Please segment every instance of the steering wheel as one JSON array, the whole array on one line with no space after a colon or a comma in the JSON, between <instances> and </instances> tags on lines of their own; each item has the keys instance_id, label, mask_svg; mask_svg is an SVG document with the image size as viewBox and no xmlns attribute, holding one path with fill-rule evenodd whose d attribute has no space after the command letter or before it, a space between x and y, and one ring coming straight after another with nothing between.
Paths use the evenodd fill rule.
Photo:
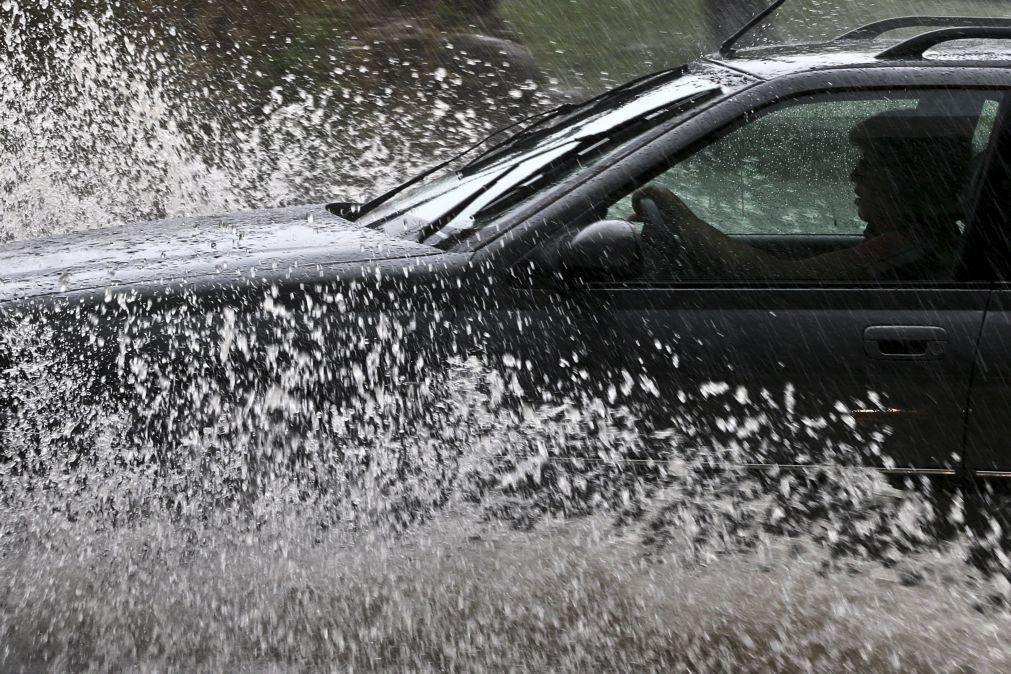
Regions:
<instances>
[{"instance_id":1,"label":"steering wheel","mask_svg":"<svg viewBox=\"0 0 1011 674\"><path fill-rule=\"evenodd\" d=\"M660 207L654 199L646 197L639 200L637 212L644 224L640 237L647 275L651 278L674 278L675 270L681 267L683 246L681 240L679 223L665 218Z\"/></svg>"}]
</instances>

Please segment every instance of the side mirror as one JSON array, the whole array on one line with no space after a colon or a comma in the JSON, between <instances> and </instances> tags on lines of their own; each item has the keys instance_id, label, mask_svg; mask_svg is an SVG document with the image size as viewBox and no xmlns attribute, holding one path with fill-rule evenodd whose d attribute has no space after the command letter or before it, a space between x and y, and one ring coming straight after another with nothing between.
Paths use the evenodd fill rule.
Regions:
<instances>
[{"instance_id":1,"label":"side mirror","mask_svg":"<svg viewBox=\"0 0 1011 674\"><path fill-rule=\"evenodd\" d=\"M631 223L621 220L603 220L585 227L559 246L557 262L558 271L566 277L587 281L603 281L628 280L641 275L643 268L643 258L640 247L639 233Z\"/></svg>"}]
</instances>

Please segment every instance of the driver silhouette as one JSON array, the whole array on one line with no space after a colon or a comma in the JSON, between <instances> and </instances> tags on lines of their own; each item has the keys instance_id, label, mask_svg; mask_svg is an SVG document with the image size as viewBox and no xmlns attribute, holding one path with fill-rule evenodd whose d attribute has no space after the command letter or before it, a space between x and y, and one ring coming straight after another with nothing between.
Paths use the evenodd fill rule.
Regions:
<instances>
[{"instance_id":1,"label":"driver silhouette","mask_svg":"<svg viewBox=\"0 0 1011 674\"><path fill-rule=\"evenodd\" d=\"M957 222L964 215L960 200L970 173L972 127L951 119L919 117L902 110L873 116L854 127L848 137L860 149L860 157L851 174L859 217L866 223L863 242L851 247L800 259L781 258L730 237L700 218L671 191L656 185L646 185L632 196L637 219L644 221L642 244L654 273L674 275L677 256L682 254L716 268L721 278L751 279L876 280L944 279L952 275L961 235Z\"/></svg>"}]
</instances>

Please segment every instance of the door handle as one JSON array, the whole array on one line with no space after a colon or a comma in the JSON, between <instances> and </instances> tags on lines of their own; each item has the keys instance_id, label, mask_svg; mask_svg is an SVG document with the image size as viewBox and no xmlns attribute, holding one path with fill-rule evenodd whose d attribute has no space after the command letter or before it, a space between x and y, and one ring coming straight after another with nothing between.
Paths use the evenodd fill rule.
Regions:
<instances>
[{"instance_id":1,"label":"door handle","mask_svg":"<svg viewBox=\"0 0 1011 674\"><path fill-rule=\"evenodd\" d=\"M864 332L864 347L866 355L874 359L891 360L939 360L945 357L947 342L947 333L943 328L932 326L870 326Z\"/></svg>"}]
</instances>

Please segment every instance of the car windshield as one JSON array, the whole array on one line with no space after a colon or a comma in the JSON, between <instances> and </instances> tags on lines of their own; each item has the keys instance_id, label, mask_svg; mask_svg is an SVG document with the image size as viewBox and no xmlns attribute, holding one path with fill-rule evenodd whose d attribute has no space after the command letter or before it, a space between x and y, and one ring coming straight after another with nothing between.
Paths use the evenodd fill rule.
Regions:
<instances>
[{"instance_id":1,"label":"car windshield","mask_svg":"<svg viewBox=\"0 0 1011 674\"><path fill-rule=\"evenodd\" d=\"M521 187L529 187L548 174L555 178L592 164L594 160L626 140L631 129L641 133L640 124L652 125L678 114L699 101L743 85L745 77L715 66L700 64L663 78L652 87L648 81L613 98L575 108L549 125L518 134L504 145L491 150L464 167L401 194L361 217L358 224L384 230L387 234L449 248L477 231L488 218L480 218L489 208L498 206Z\"/></svg>"}]
</instances>

